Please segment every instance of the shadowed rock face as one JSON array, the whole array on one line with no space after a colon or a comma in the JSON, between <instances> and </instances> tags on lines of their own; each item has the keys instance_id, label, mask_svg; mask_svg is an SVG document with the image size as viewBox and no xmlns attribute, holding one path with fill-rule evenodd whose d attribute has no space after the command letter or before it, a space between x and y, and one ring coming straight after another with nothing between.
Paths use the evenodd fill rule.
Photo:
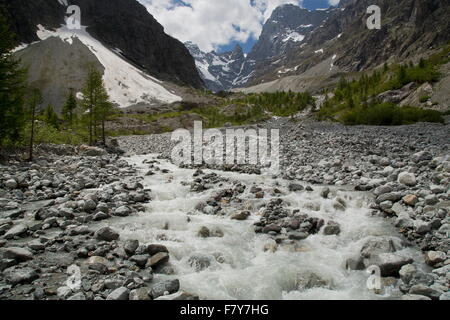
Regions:
<instances>
[{"instance_id":1,"label":"shadowed rock face","mask_svg":"<svg viewBox=\"0 0 450 320\"><path fill-rule=\"evenodd\" d=\"M81 10L81 24L87 27L87 31L93 36L109 47L120 49L125 57L152 75L162 80L167 80L180 84L199 88L203 87L203 83L196 69L194 61L186 47L179 41L165 34L163 28L147 11L144 6L133 0L72 0L68 3L80 6ZM17 34L19 43L28 43L39 40L36 35L38 23L49 29L57 28L64 23L65 8L56 0L36 0L32 1L24 0L0 0L0 4L5 6L7 14L11 22L13 31Z\"/></svg>"}]
</instances>

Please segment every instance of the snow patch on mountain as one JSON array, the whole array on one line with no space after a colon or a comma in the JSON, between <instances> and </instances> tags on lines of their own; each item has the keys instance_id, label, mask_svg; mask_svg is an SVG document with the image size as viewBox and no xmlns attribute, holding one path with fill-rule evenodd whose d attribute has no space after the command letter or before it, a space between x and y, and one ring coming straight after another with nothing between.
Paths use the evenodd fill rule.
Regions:
<instances>
[{"instance_id":1,"label":"snow patch on mountain","mask_svg":"<svg viewBox=\"0 0 450 320\"><path fill-rule=\"evenodd\" d=\"M182 100L182 98L170 92L161 85L161 81L146 74L123 59L118 55L122 54L117 50L111 50L106 47L99 41L94 38L87 32L85 26L80 30L69 30L64 26L54 31L45 29L42 25L38 25L37 35L42 41L51 37L58 37L69 44L73 44L73 38L79 39L94 54L105 69L103 79L111 101L122 108L140 103L153 104L160 102L167 103L171 103Z\"/></svg>"}]
</instances>

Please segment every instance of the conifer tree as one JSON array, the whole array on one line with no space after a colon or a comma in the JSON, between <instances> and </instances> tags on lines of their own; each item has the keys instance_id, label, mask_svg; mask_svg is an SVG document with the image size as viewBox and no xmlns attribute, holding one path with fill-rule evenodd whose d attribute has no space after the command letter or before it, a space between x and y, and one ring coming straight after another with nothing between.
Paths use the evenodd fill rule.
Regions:
<instances>
[{"instance_id":1,"label":"conifer tree","mask_svg":"<svg viewBox=\"0 0 450 320\"><path fill-rule=\"evenodd\" d=\"M67 97L67 99L63 107L63 119L70 125L72 125L76 120L76 116L75 111L77 107L77 101L74 94L72 90L71 90Z\"/></svg>"},{"instance_id":2,"label":"conifer tree","mask_svg":"<svg viewBox=\"0 0 450 320\"><path fill-rule=\"evenodd\" d=\"M21 68L19 62L13 58L11 51L14 47L14 36L10 31L7 21L0 8L0 146L9 143L14 143L19 141L25 121L23 109L24 103L25 77L25 70Z\"/></svg>"}]
</instances>

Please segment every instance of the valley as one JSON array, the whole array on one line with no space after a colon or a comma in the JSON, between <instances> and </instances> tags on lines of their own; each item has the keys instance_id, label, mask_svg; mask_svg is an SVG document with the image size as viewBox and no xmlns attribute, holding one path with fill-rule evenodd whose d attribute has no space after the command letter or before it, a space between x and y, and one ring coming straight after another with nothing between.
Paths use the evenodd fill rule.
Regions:
<instances>
[{"instance_id":1,"label":"valley","mask_svg":"<svg viewBox=\"0 0 450 320\"><path fill-rule=\"evenodd\" d=\"M154 300L158 301L231 300L450 300L450 26L448 1L389 1L343 0L323 9L309 10L285 1L271 12L256 12L259 38L251 45L230 35L229 43L206 52L201 44L174 38L172 22L148 2L132 0L0 1L0 300ZM367 30L365 23L367 3L379 5L383 13L381 30ZM65 10L69 3L81 9L81 28L69 29ZM185 313L213 316L215 309L188 305ZM197 4L177 3L165 8L174 14L179 5L193 12ZM181 144L172 133L194 142L175 154ZM168 24L158 22L150 7ZM239 26L231 25L235 33L244 34ZM206 131L193 131L195 122ZM265 158L268 144L273 158ZM221 157L231 159L232 163L221 163ZM232 141L222 138L233 132ZM177 164L176 155L187 161ZM251 163L256 151L259 162Z\"/></svg>"}]
</instances>

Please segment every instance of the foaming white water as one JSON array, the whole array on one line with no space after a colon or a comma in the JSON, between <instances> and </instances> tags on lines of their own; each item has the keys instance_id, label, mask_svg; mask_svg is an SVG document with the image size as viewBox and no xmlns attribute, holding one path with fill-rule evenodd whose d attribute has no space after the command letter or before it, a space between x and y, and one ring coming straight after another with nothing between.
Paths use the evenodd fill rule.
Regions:
<instances>
[{"instance_id":1,"label":"foaming white water","mask_svg":"<svg viewBox=\"0 0 450 320\"><path fill-rule=\"evenodd\" d=\"M198 203L211 198L218 190L213 189L198 193L191 192L182 182L191 181L194 170L181 169L163 160L158 160L160 169L169 169L168 175L155 170L155 175L143 178L144 187L151 189L152 198L145 213L110 222L121 234L121 239L137 239L144 243L159 243L168 247L170 252L170 262L176 273L173 277L180 279L182 289L206 299L260 299L264 300L287 299L376 299L381 297L368 290L366 284L369 275L363 271L346 271L345 260L358 254L364 242L371 237L396 234L395 229L381 218L371 217L366 205L366 194L332 189L333 199L321 199L319 187L313 192L289 193L281 197L290 204L290 209L299 209L301 213L328 221L333 220L341 225L340 236L311 235L308 239L293 244L281 245L276 252L264 251L265 245L275 243L268 235L255 234L253 223L259 220L257 205L253 206L252 215L247 221L232 221L228 215L234 210L228 208L224 217L196 213L194 209ZM247 185L248 204L268 201L270 196L262 200L256 200L248 192L253 183L268 190L276 187L285 190L288 181L274 180L267 176L258 176L224 172L216 172L222 176L230 179L230 184L226 183L219 188L229 187L234 180ZM142 162L155 157L145 156L133 156L127 160L136 166L144 174L149 167ZM220 230L224 237L200 238L197 233L201 227L206 227L213 232ZM200 271L192 262L192 256L209 261L209 266ZM347 208L344 212L334 208L337 196L347 203Z\"/></svg>"}]
</instances>

